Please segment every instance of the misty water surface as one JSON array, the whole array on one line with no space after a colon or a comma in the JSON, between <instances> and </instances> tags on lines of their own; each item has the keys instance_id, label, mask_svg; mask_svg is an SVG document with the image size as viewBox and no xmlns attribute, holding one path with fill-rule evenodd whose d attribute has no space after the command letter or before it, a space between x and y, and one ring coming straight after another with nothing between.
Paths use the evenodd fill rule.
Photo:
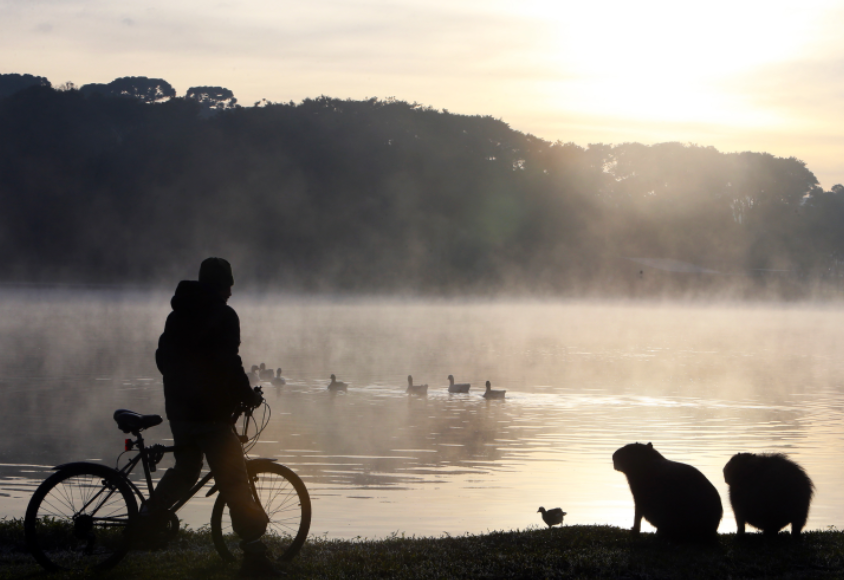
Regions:
<instances>
[{"instance_id":1,"label":"misty water surface","mask_svg":"<svg viewBox=\"0 0 844 580\"><path fill-rule=\"evenodd\" d=\"M612 452L629 441L651 441L666 457L696 465L718 488L726 511L720 532L736 530L721 470L733 452L785 452L805 467L818 488L807 529L844 524L844 428L841 421L844 402L844 313L833 306L722 306L564 302L440 302L352 300L303 300L277 296L252 297L235 294L230 303L241 314L244 363L282 367L287 386L265 388L274 416L254 454L276 457L302 475L314 499L313 533L335 537L462 534L543 525L536 508L563 507L567 524L632 525L633 505L624 476L612 469ZM21 517L34 487L59 463L87 459L114 465L125 439L110 417L117 407L164 415L162 386L152 357L169 308L169 293L31 290L2 292L0 331L0 516ZM211 500L196 498L180 515L193 528L209 522ZM324 389L331 372L350 384L348 394L332 396ZM488 402L480 397L485 379L507 392L506 400ZM446 375L473 384L469 395L448 395ZM407 396L406 375L429 385L428 397ZM166 423L148 432L148 441L166 441L170 436Z\"/></svg>"}]
</instances>

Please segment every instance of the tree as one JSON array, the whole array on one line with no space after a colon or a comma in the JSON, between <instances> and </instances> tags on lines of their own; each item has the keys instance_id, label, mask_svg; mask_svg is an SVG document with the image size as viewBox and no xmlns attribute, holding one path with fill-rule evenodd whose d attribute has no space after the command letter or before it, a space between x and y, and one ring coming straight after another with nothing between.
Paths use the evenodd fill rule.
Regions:
<instances>
[{"instance_id":1,"label":"tree","mask_svg":"<svg viewBox=\"0 0 844 580\"><path fill-rule=\"evenodd\" d=\"M142 77L121 77L107 84L101 84L95 83L84 85L80 88L80 92L86 95L99 94L108 97L116 97L121 96L135 98L146 103L157 103L167 101L176 97L176 90L166 81L161 79Z\"/></svg>"},{"instance_id":2,"label":"tree","mask_svg":"<svg viewBox=\"0 0 844 580\"><path fill-rule=\"evenodd\" d=\"M185 97L186 99L193 100L200 104L201 108L201 116L206 117L211 116L219 111L237 108L237 100L234 96L232 91L222 87L200 86L189 88Z\"/></svg>"},{"instance_id":3,"label":"tree","mask_svg":"<svg viewBox=\"0 0 844 580\"><path fill-rule=\"evenodd\" d=\"M40 86L51 87L50 81L44 77L29 75L31 74L16 74L0 74L0 98L9 96L23 89L33 86Z\"/></svg>"},{"instance_id":4,"label":"tree","mask_svg":"<svg viewBox=\"0 0 844 580\"><path fill-rule=\"evenodd\" d=\"M9 258L0 279L148 280L170 272L212 248L230 248L245 279L305 289L490 291L510 285L558 292L641 288L640 279L623 257L670 258L725 272L777 269L819 273L844 263L844 186L818 193L815 178L801 161L756 153L721 153L713 148L682 144L554 144L519 132L491 117L458 115L392 99L343 100L326 97L260 107L239 107L230 91L221 87L192 87L185 96L145 107L169 92L161 80L131 80L87 87L84 91L32 86L0 100L0 243Z\"/></svg>"}]
</instances>

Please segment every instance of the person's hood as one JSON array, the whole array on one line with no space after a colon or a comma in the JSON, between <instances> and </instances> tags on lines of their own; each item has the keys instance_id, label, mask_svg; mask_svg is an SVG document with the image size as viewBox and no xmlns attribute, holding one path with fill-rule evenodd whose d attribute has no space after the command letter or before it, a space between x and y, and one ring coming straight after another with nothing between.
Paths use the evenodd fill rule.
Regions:
<instances>
[{"instance_id":1,"label":"person's hood","mask_svg":"<svg viewBox=\"0 0 844 580\"><path fill-rule=\"evenodd\" d=\"M175 294L171 300L171 306L174 311L188 312L198 312L207 310L216 305L225 304L225 302L212 286L193 280L183 280L178 285Z\"/></svg>"}]
</instances>

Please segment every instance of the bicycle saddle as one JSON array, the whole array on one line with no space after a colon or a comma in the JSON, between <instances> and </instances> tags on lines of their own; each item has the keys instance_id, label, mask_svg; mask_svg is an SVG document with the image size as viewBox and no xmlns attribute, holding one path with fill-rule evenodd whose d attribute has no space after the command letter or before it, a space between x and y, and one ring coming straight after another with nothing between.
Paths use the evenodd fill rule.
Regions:
<instances>
[{"instance_id":1,"label":"bicycle saddle","mask_svg":"<svg viewBox=\"0 0 844 580\"><path fill-rule=\"evenodd\" d=\"M114 412L113 418L117 423L118 428L125 433L129 433L138 431L159 425L163 420L161 416L157 415L144 415L125 409L119 409Z\"/></svg>"}]
</instances>

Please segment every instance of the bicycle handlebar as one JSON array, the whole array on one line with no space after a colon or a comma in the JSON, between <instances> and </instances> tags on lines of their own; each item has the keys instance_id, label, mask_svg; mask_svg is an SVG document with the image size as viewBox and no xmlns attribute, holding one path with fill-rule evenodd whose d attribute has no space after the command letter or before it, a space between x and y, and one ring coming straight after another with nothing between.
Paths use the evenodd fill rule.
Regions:
<instances>
[{"instance_id":1,"label":"bicycle handlebar","mask_svg":"<svg viewBox=\"0 0 844 580\"><path fill-rule=\"evenodd\" d=\"M254 386L253 391L260 397L260 401L254 406L244 402L239 403L239 404L232 416L231 421L233 425L239 419L241 415L251 415L254 410L264 403L262 386Z\"/></svg>"},{"instance_id":2,"label":"bicycle handlebar","mask_svg":"<svg viewBox=\"0 0 844 580\"><path fill-rule=\"evenodd\" d=\"M269 418L269 408L263 396L263 391L261 386L254 387L255 400L255 404L251 404L246 402L241 402L231 417L231 422L233 430L247 451L251 448L266 426ZM261 421L256 422L253 416L254 410L263 405L265 408L264 417ZM251 437L248 433L250 422L254 425L256 431ZM243 426L239 429L236 427L238 420L243 416Z\"/></svg>"}]
</instances>

